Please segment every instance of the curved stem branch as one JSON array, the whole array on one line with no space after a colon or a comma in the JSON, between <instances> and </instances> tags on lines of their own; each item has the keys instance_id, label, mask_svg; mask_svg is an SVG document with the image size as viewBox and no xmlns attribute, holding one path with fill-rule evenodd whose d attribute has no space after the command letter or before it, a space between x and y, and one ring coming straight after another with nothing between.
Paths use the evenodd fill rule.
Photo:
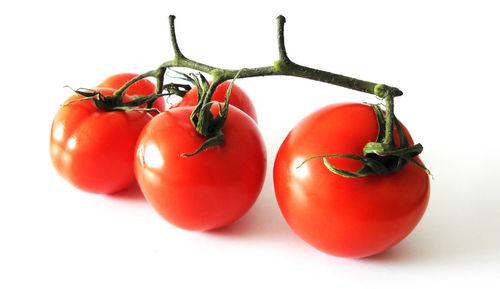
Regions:
<instances>
[{"instance_id":1,"label":"curved stem branch","mask_svg":"<svg viewBox=\"0 0 500 289\"><path fill-rule=\"evenodd\" d=\"M239 78L244 78L260 76L278 75L299 77L327 83L363 92L377 95L384 98L387 96L395 97L403 94L400 90L394 87L362 80L309 67L297 64L290 60L286 51L284 39L284 25L286 21L285 17L281 15L277 17L277 26L279 59L271 66L248 68L237 70L224 69L208 65L188 59L182 54L177 41L174 22L175 16L170 14L169 19L169 23L171 42L175 55L173 60L167 61L162 64L155 70L149 71L138 76L129 81L114 93L115 96L120 97L124 94L125 90L134 83L146 77L155 77L157 86L156 94L160 95L163 89L164 78L167 68L174 67L181 67L188 68L211 74L216 84L221 83L226 80L233 79L239 72ZM208 103L215 88L210 88L203 102Z\"/></svg>"},{"instance_id":2,"label":"curved stem branch","mask_svg":"<svg viewBox=\"0 0 500 289\"><path fill-rule=\"evenodd\" d=\"M281 15L280 14L277 18L278 28L278 43L279 57L280 61L286 62L290 62L290 60L287 55L284 42L284 25L286 21L285 17Z\"/></svg>"},{"instance_id":3,"label":"curved stem branch","mask_svg":"<svg viewBox=\"0 0 500 289\"><path fill-rule=\"evenodd\" d=\"M397 88L358 79L304 66L297 64L290 60L286 52L284 41L284 26L286 19L281 15L277 17L278 27L278 43L279 59L271 66L259 67L243 69L238 78L244 78L260 76L277 75L292 76L310 79L335 85L367 93L380 95L388 93L394 96L399 96L403 93ZM232 70L224 69L200 63L186 58L180 51L175 35L174 16L169 16L170 26L170 32L172 44L175 54L175 58L162 64L159 68L178 67L183 67L193 69L210 74L215 79L225 80L232 79L241 70Z\"/></svg>"},{"instance_id":4,"label":"curved stem branch","mask_svg":"<svg viewBox=\"0 0 500 289\"><path fill-rule=\"evenodd\" d=\"M394 145L394 138L393 134L394 122L395 115L394 117L394 99L392 96L388 96L385 98L386 106L385 127L385 134L382 142L385 144L392 146Z\"/></svg>"},{"instance_id":5,"label":"curved stem branch","mask_svg":"<svg viewBox=\"0 0 500 289\"><path fill-rule=\"evenodd\" d=\"M175 16L170 14L169 19L170 35L171 41L175 55L175 59L181 59L185 58L183 54L182 54L178 45L178 44L175 31L175 26L174 24Z\"/></svg>"},{"instance_id":6,"label":"curved stem branch","mask_svg":"<svg viewBox=\"0 0 500 289\"><path fill-rule=\"evenodd\" d=\"M120 97L122 97L124 93L131 85L140 80L149 77L156 77L157 71L158 70L152 70L145 73L139 75L135 77L126 83L121 87L119 89L115 91L114 95Z\"/></svg>"},{"instance_id":7,"label":"curved stem branch","mask_svg":"<svg viewBox=\"0 0 500 289\"><path fill-rule=\"evenodd\" d=\"M156 94L160 94L163 92L164 80L166 69L167 68L159 68L154 72L156 72L155 76L156 80L156 88L155 92Z\"/></svg>"}]
</instances>

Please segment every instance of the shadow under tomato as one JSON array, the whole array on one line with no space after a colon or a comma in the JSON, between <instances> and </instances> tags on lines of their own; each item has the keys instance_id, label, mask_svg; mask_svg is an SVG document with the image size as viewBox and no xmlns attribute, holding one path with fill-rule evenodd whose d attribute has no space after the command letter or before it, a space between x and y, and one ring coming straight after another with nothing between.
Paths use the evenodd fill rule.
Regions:
<instances>
[{"instance_id":1,"label":"shadow under tomato","mask_svg":"<svg viewBox=\"0 0 500 289\"><path fill-rule=\"evenodd\" d=\"M403 262L412 260L419 257L414 255L421 248L416 248L416 245L413 249L411 244L407 245L403 243L404 244L399 244L389 249L378 254L366 257L361 258L357 259L364 262L373 263L382 263Z\"/></svg>"},{"instance_id":2,"label":"shadow under tomato","mask_svg":"<svg viewBox=\"0 0 500 289\"><path fill-rule=\"evenodd\" d=\"M485 262L491 261L500 256L500 231L496 229L494 222L488 222L494 215L498 216L497 209L494 205L482 204L482 210L475 211L473 216L454 216L456 209L452 206L446 207L440 203L439 206L429 208L424 220L414 232L399 244L389 250L373 256L361 259L363 262L374 263L392 263L413 265L418 264L424 266L438 264L458 263L479 258Z\"/></svg>"},{"instance_id":3,"label":"shadow under tomato","mask_svg":"<svg viewBox=\"0 0 500 289\"><path fill-rule=\"evenodd\" d=\"M254 205L246 214L234 223L228 226L221 228L208 231L206 233L213 236L228 237L240 237L256 239L270 239L275 240L288 239L294 234L285 221L280 211L274 196L274 192L271 180L268 178L265 183L262 192Z\"/></svg>"},{"instance_id":4,"label":"shadow under tomato","mask_svg":"<svg viewBox=\"0 0 500 289\"><path fill-rule=\"evenodd\" d=\"M127 188L112 194L103 195L105 196L105 197L113 199L118 199L132 201L142 201L146 202L146 200L142 192L137 183L134 183L133 185Z\"/></svg>"}]
</instances>

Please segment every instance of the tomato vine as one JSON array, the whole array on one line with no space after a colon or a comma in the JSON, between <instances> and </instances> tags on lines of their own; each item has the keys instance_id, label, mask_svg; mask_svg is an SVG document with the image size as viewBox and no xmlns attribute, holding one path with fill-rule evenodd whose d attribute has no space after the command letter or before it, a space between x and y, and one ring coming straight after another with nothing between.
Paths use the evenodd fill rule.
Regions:
<instances>
[{"instance_id":1,"label":"tomato vine","mask_svg":"<svg viewBox=\"0 0 500 289\"><path fill-rule=\"evenodd\" d=\"M141 74L127 83L121 88L116 91L115 95L122 95L127 88L135 82L147 77L154 77L157 81L158 94L163 87L164 76L167 68L174 67L181 67L193 69L210 74L214 80L214 84L218 84L226 80L233 79L239 71L239 78L274 75L292 76L324 82L383 97L388 94L394 97L403 95L402 91L397 88L382 84L379 84L329 72L300 65L291 61L287 54L284 42L284 31L285 17L280 15L277 19L278 27L278 43L279 59L271 66L248 68L237 70L224 69L204 64L187 58L181 51L177 41L174 22L176 16L170 15L169 20L170 34L172 45L174 52L174 59L162 63L157 69ZM215 89L216 85L208 91L207 100Z\"/></svg>"},{"instance_id":2,"label":"tomato vine","mask_svg":"<svg viewBox=\"0 0 500 289\"><path fill-rule=\"evenodd\" d=\"M178 67L189 68L212 75L213 81L211 86L203 77L201 83L196 83L199 88L199 101L198 105L191 115L191 120L197 131L208 139L194 154L185 154L185 156L191 156L211 146L221 145L223 141L223 135L220 130L224 124L225 117L203 117L210 114L211 98L217 86L227 80L232 79L275 75L299 77L327 83L375 95L385 101L386 112L385 116L378 105L373 107L379 122L379 135L376 141L366 144L363 156L341 155L326 155L312 156L303 162L319 157L324 157L325 166L333 172L348 177L361 177L370 174L385 174L391 172L398 171L408 163L412 163L430 173L425 167L412 159L422 152L423 147L420 143L409 147L403 137L398 148L394 140L393 129L395 124L399 136L401 136L399 125L394 113L394 98L403 94L400 89L388 85L375 83L309 67L297 64L289 58L285 47L284 32L285 16L277 16L277 31L279 59L275 61L273 65L253 68L243 68L239 70L224 69L194 61L186 57L181 51L177 41L174 22L176 16L170 15L169 20L170 37L174 53L174 58L161 64L158 68L139 75L125 84L114 93L117 98L121 97L129 86L143 78L152 77L156 79L156 97L162 96L163 90L167 90L169 94L182 94L187 87L177 84L164 84L165 76L167 69ZM327 162L326 157L346 157L362 161L364 165L360 171L352 172L337 169ZM134 104L139 102L146 103L150 106L155 99L155 95L147 97L137 98Z\"/></svg>"}]
</instances>

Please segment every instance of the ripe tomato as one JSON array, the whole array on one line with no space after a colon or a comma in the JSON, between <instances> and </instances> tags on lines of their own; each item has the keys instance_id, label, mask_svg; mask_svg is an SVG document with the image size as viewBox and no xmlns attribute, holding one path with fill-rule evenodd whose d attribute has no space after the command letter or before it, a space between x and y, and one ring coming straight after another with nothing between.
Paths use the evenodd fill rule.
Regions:
<instances>
[{"instance_id":1,"label":"ripe tomato","mask_svg":"<svg viewBox=\"0 0 500 289\"><path fill-rule=\"evenodd\" d=\"M115 111L109 112L98 109L92 100L83 100L64 105L58 111L52 124L50 139L50 153L53 164L58 173L76 187L84 191L94 193L113 193L129 186L135 182L133 167L133 161L137 137L144 126L152 117L147 113L140 111ZM105 96L112 96L115 89L102 88L98 89ZM81 95L74 95L68 99L66 103L81 98ZM125 100L131 97L124 95Z\"/></svg>"},{"instance_id":2,"label":"ripe tomato","mask_svg":"<svg viewBox=\"0 0 500 289\"><path fill-rule=\"evenodd\" d=\"M231 91L229 103L234 106L238 108L244 112L248 115L257 123L257 117L256 112L254 106L252 102L248 96L240 87L233 83ZM197 87L194 87L186 93L181 101L173 105L172 108L179 107L196 106L198 101L198 92ZM212 101L217 101L221 103L224 103L227 90L231 82L229 81L225 81L218 86L215 90L212 96ZM212 81L209 81L210 85L212 84Z\"/></svg>"},{"instance_id":3,"label":"ripe tomato","mask_svg":"<svg viewBox=\"0 0 500 289\"><path fill-rule=\"evenodd\" d=\"M130 86L125 92L126 94L131 96L136 95L147 96L155 93L156 87L152 82L147 79L141 79L135 83ZM96 87L101 88L107 88L118 89L126 83L138 75L133 73L123 73L119 74L113 75L107 78L101 83ZM160 112L165 110L165 101L163 97L159 97L152 105L153 108L157 108ZM158 113L152 112L152 115L156 115ZM144 105L139 106L142 107L146 107L145 103Z\"/></svg>"},{"instance_id":4,"label":"ripe tomato","mask_svg":"<svg viewBox=\"0 0 500 289\"><path fill-rule=\"evenodd\" d=\"M171 109L156 116L143 130L138 141L135 162L135 170L138 183L146 198L156 211L170 223L180 228L198 231L218 228L231 224L249 210L261 191L265 175L266 163L266 152L262 138L254 121L240 110L230 106L227 119L223 128L224 141L221 146L211 147L191 157L185 157L180 154L195 152L207 139L199 134L189 120L194 107L183 107ZM213 104L212 108L219 107Z\"/></svg>"},{"instance_id":5,"label":"ripe tomato","mask_svg":"<svg viewBox=\"0 0 500 289\"><path fill-rule=\"evenodd\" d=\"M298 167L306 158L317 155L340 154L354 154L361 155L365 143L377 140L378 126L374 111L370 106L361 104L335 104L323 108L311 114L296 125L288 135L278 151L274 166L274 183L276 196L280 209L290 227L304 240L318 249L329 254L346 257L363 257L379 253L395 245L409 234L417 224L423 215L429 199L429 178L425 171L412 164L408 164L400 171L384 175L371 175L359 178L348 178L334 174L325 167L322 158L313 159ZM357 171L363 165L359 161L343 158L327 158L334 167L346 170ZM404 129L411 146L414 143L405 128Z\"/></svg>"}]
</instances>

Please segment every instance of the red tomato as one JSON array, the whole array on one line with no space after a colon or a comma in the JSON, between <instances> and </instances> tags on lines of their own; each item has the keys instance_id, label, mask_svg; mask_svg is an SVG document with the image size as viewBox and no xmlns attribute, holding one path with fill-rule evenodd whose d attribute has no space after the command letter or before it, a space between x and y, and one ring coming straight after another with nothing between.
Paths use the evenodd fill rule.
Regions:
<instances>
[{"instance_id":1,"label":"red tomato","mask_svg":"<svg viewBox=\"0 0 500 289\"><path fill-rule=\"evenodd\" d=\"M108 112L98 109L92 100L85 100L75 102L62 106L57 113L53 121L50 138L50 153L53 164L58 173L76 187L84 191L94 193L112 193L123 189L133 184L135 180L133 168L133 160L135 152L135 144L140 132L144 126L152 117L147 113L139 111L116 111ZM115 89L102 88L98 89L105 96L112 96ZM83 97L80 95L74 95L68 99L66 103ZM131 97L124 95L125 100Z\"/></svg>"},{"instance_id":2,"label":"red tomato","mask_svg":"<svg viewBox=\"0 0 500 289\"><path fill-rule=\"evenodd\" d=\"M234 106L238 108L244 112L248 115L257 123L257 117L256 112L254 106L252 102L246 93L239 87L233 83L230 95L229 103ZM173 105L172 108L179 107L196 106L198 101L198 92L197 87L194 87L186 93L181 101ZM224 103L227 90L231 82L229 81L225 81L218 86L215 90L211 100L221 102L219 103ZM208 83L212 84L212 80Z\"/></svg>"},{"instance_id":3,"label":"red tomato","mask_svg":"<svg viewBox=\"0 0 500 289\"><path fill-rule=\"evenodd\" d=\"M377 140L378 128L375 114L371 106L360 104L335 104L323 108L311 114L296 125L285 139L276 156L274 167L274 182L276 197L282 213L290 227L304 240L318 249L332 255L346 257L361 257L373 255L392 247L408 235L415 227L423 215L429 201L429 178L425 171L411 164L407 165L400 171L384 175L371 175L360 178L348 178L334 174L324 166L322 158L313 159L298 167L306 158L317 155L340 154L354 154L361 155L365 143ZM343 158L327 158L331 164L341 169L356 171L363 166L361 162ZM411 145L414 144L405 128L404 129Z\"/></svg>"},{"instance_id":4,"label":"red tomato","mask_svg":"<svg viewBox=\"0 0 500 289\"><path fill-rule=\"evenodd\" d=\"M265 175L266 165L266 153L264 144L255 122L240 110L230 106L227 119L222 130L224 134L224 143L220 146L209 148L191 157L185 157L180 154L195 152L207 139L198 134L189 119L194 107L184 107L171 109L158 115L145 127L138 140L135 162L135 170L138 183L146 198L156 211L170 223L180 228L199 231L218 228L231 224L249 210L261 191Z\"/></svg>"},{"instance_id":5,"label":"red tomato","mask_svg":"<svg viewBox=\"0 0 500 289\"><path fill-rule=\"evenodd\" d=\"M145 96L150 95L155 93L156 87L152 82L147 79L142 79L134 83L124 92L131 96L138 95ZM101 83L96 87L103 88L107 88L118 89L120 88L129 81L139 75L132 73L124 73L113 75L107 78ZM165 101L163 97L159 97L153 104L152 108L157 108L160 112L165 110ZM139 106L142 107L146 107L145 103L144 105ZM154 115L158 114L153 112L152 114Z\"/></svg>"}]
</instances>

